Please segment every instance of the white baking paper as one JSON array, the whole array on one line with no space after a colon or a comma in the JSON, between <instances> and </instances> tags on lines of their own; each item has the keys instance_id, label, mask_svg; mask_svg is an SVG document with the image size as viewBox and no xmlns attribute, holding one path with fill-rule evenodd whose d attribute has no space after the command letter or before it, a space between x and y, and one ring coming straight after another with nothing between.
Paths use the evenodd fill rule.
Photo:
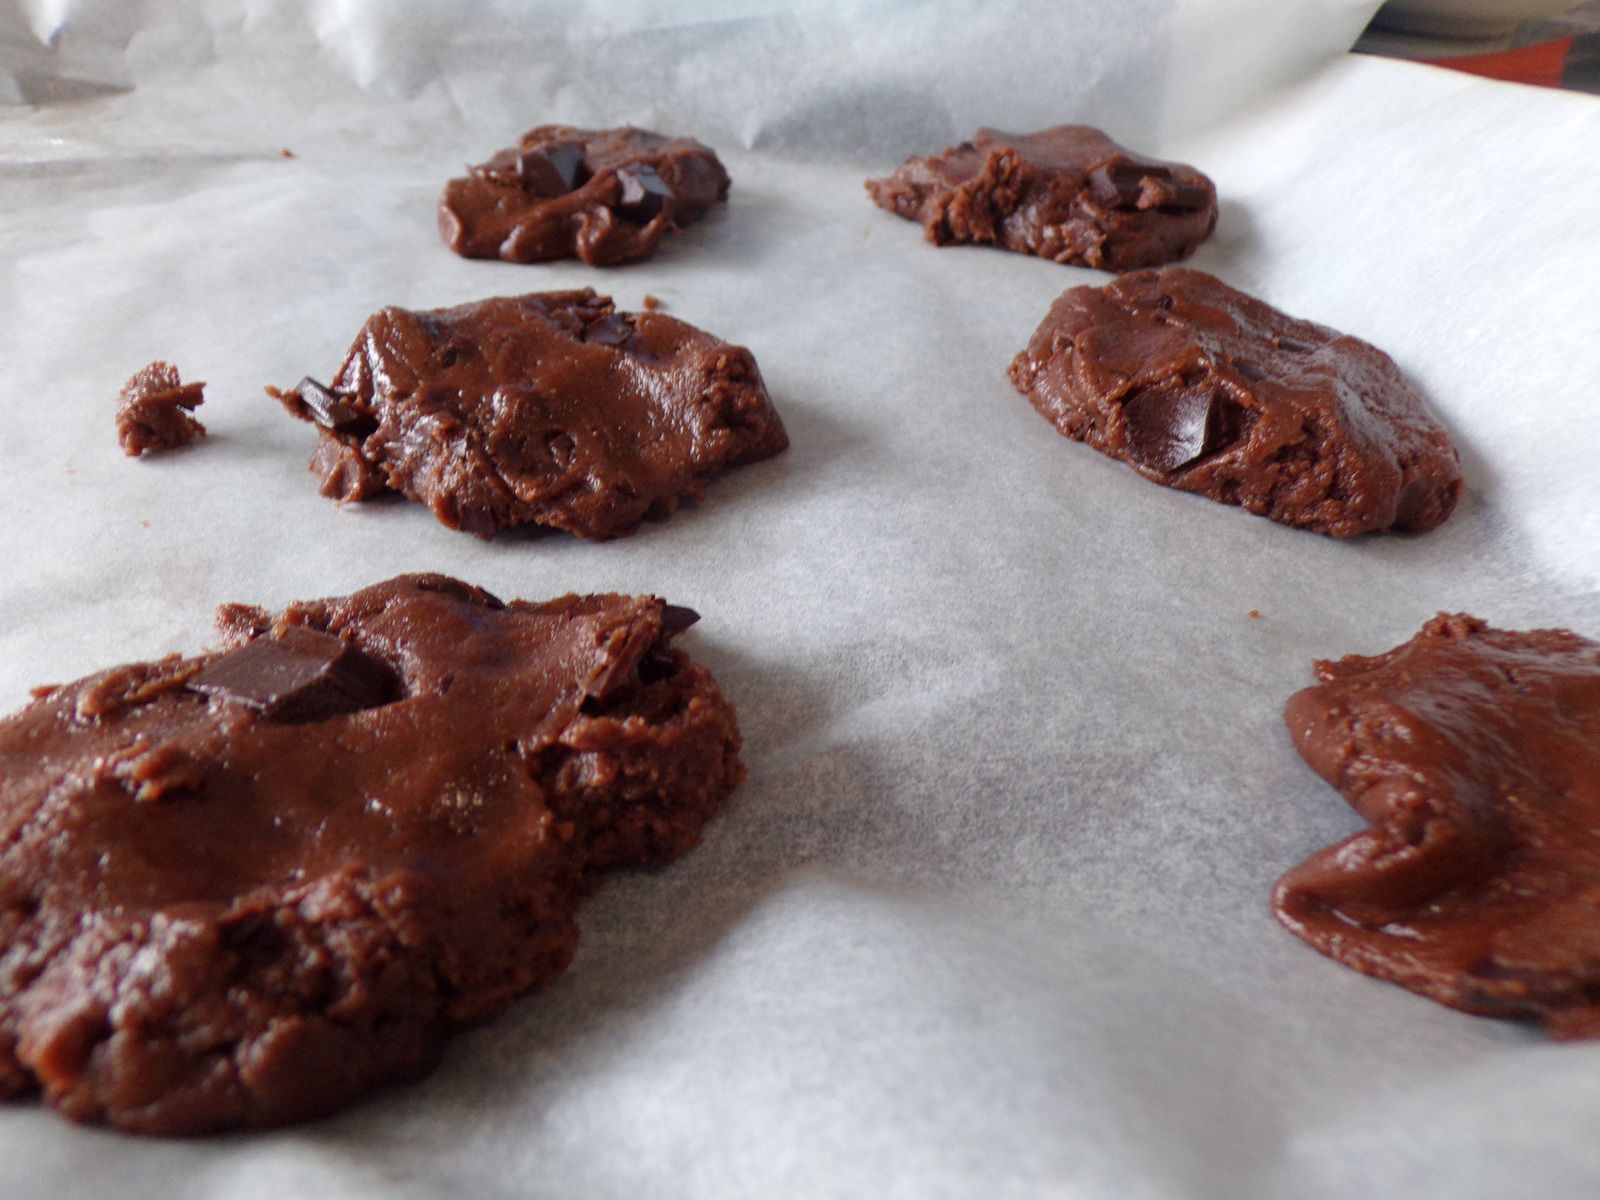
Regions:
<instances>
[{"instance_id":1,"label":"white baking paper","mask_svg":"<svg viewBox=\"0 0 1600 1200\"><path fill-rule=\"evenodd\" d=\"M1392 647L1440 608L1599 635L1600 102L1343 54L1374 6L1355 0L602 3L0 0L0 398L0 712L22 705L30 686L205 643L213 606L340 593L404 570L440 570L518 597L607 589L656 592L705 614L687 641L738 705L751 775L698 850L667 871L618 879L584 910L582 950L565 978L454 1044L436 1074L329 1120L273 1134L162 1142L73 1127L28 1101L0 1108L0 1198L136 1198L1063 1197L1101 1200L1600 1196L1600 1048L1458 1014L1333 964L1278 928L1266 904L1275 877L1358 822L1293 753L1279 714L1317 657ZM1220 185L1224 215L1193 263L1286 309L1380 343L1425 392L1462 447L1469 492L1438 532L1335 542L1156 486L1059 435L1010 389L1004 369L1060 290L1105 276L987 249L939 248L867 201L860 180L987 124L1024 129L1078 119L1206 169ZM703 504L607 545L550 534L478 543L403 502L336 508L304 469L313 435L260 391L330 371L369 312L591 283L634 309L649 292L673 314L753 348L794 441L790 452L716 481ZM652 125L712 142L735 177L731 202L645 263L610 270L461 261L438 242L432 208L443 179L537 122ZM137 462L118 453L111 416L122 380L156 357L207 383L207 443Z\"/></svg>"}]
</instances>

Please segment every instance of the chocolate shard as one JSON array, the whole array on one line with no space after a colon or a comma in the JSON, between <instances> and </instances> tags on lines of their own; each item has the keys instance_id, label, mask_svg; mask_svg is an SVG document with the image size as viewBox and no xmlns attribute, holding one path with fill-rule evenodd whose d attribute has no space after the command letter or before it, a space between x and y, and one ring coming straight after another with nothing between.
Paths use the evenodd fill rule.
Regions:
<instances>
[{"instance_id":1,"label":"chocolate shard","mask_svg":"<svg viewBox=\"0 0 1600 1200\"><path fill-rule=\"evenodd\" d=\"M1171 171L1163 166L1142 164L1124 160L1105 163L1089 172L1088 177L1092 195L1100 203L1119 208L1137 208L1144 193L1144 180L1151 179L1161 181L1171 181Z\"/></svg>"},{"instance_id":2,"label":"chocolate shard","mask_svg":"<svg viewBox=\"0 0 1600 1200\"><path fill-rule=\"evenodd\" d=\"M640 681L637 671L640 662L655 643L646 626L640 624L626 630L618 630L610 640L609 656L596 666L582 684L584 700L603 703Z\"/></svg>"},{"instance_id":3,"label":"chocolate shard","mask_svg":"<svg viewBox=\"0 0 1600 1200\"><path fill-rule=\"evenodd\" d=\"M663 608L661 618L663 638L672 637L685 631L700 620L700 614L694 610L685 606L666 604Z\"/></svg>"},{"instance_id":4,"label":"chocolate shard","mask_svg":"<svg viewBox=\"0 0 1600 1200\"><path fill-rule=\"evenodd\" d=\"M574 190L583 180L584 148L576 142L564 141L532 147L522 151L518 160L518 168L521 184L525 192L548 198L564 195Z\"/></svg>"},{"instance_id":5,"label":"chocolate shard","mask_svg":"<svg viewBox=\"0 0 1600 1200\"><path fill-rule=\"evenodd\" d=\"M186 683L190 689L253 709L266 720L282 724L307 723L383 705L397 698L400 690L396 676L387 666L332 634L301 626L292 626L280 636L264 635L214 660Z\"/></svg>"},{"instance_id":6,"label":"chocolate shard","mask_svg":"<svg viewBox=\"0 0 1600 1200\"><path fill-rule=\"evenodd\" d=\"M1152 203L1143 207L1156 207L1168 211L1183 212L1198 211L1205 208L1210 202L1210 195L1207 188L1195 182L1175 179L1163 181L1153 190Z\"/></svg>"},{"instance_id":7,"label":"chocolate shard","mask_svg":"<svg viewBox=\"0 0 1600 1200\"><path fill-rule=\"evenodd\" d=\"M664 211L670 214L676 204L676 198L671 189L652 167L641 165L618 169L617 176L621 191L614 209L619 217L638 224L647 224Z\"/></svg>"},{"instance_id":8,"label":"chocolate shard","mask_svg":"<svg viewBox=\"0 0 1600 1200\"><path fill-rule=\"evenodd\" d=\"M1175 472L1213 454L1238 439L1241 422L1241 409L1209 383L1203 383L1180 390L1155 388L1139 392L1124 403L1123 412L1126 423L1126 454L1138 465L1163 473Z\"/></svg>"},{"instance_id":9,"label":"chocolate shard","mask_svg":"<svg viewBox=\"0 0 1600 1200\"><path fill-rule=\"evenodd\" d=\"M634 335L634 330L631 324L623 318L614 314L607 314L585 326L582 333L582 341L589 343L595 343L618 348L627 347Z\"/></svg>"},{"instance_id":10,"label":"chocolate shard","mask_svg":"<svg viewBox=\"0 0 1600 1200\"><path fill-rule=\"evenodd\" d=\"M363 423L362 413L337 393L310 377L305 377L295 386L294 393L311 414L317 424L337 432L352 432Z\"/></svg>"}]
</instances>

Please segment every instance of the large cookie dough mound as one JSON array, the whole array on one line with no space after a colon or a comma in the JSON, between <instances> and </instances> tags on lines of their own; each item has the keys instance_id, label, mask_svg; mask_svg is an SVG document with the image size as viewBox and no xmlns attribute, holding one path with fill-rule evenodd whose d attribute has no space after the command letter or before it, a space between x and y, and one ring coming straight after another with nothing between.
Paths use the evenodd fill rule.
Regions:
<instances>
[{"instance_id":1,"label":"large cookie dough mound","mask_svg":"<svg viewBox=\"0 0 1600 1200\"><path fill-rule=\"evenodd\" d=\"M616 313L610 299L588 289L498 298L430 312L386 307L367 321L329 388L307 379L290 392L272 391L294 415L319 425L322 435L311 465L322 477L323 495L354 502L391 490L428 505L442 523L486 537L511 525L538 524L601 540L632 532L644 519L666 517L685 499L699 499L711 477L728 467L770 457L788 447L787 437L750 352L658 312Z\"/></svg>"},{"instance_id":2,"label":"large cookie dough mound","mask_svg":"<svg viewBox=\"0 0 1600 1200\"><path fill-rule=\"evenodd\" d=\"M653 254L664 234L698 220L714 203L725 201L730 178L712 150L698 142L630 127L598 131L565 126L540 126L523 135L518 145L500 152L447 184L438 208L439 229L449 247L462 256L528 263L573 257L595 267L643 258Z\"/></svg>"},{"instance_id":3,"label":"large cookie dough mound","mask_svg":"<svg viewBox=\"0 0 1600 1200\"><path fill-rule=\"evenodd\" d=\"M0 726L0 1096L38 1091L67 1117L165 1135L289 1122L332 1111L377 1085L425 1073L449 1031L485 1019L564 969L578 941L572 914L597 869L666 862L693 845L720 801L742 778L734 713L707 672L667 644L694 616L651 597L604 595L510 604L444 576L407 576L337 599L294 604L278 615L230 605L218 617L231 649L126 666L50 690Z\"/></svg>"},{"instance_id":4,"label":"large cookie dough mound","mask_svg":"<svg viewBox=\"0 0 1600 1200\"><path fill-rule=\"evenodd\" d=\"M1210 179L1190 166L1138 156L1089 126L1059 126L1026 136L979 128L972 140L927 157L912 157L886 179L867 181L867 190L877 205L923 225L926 239L938 245L957 243L990 244L1064 263L1120 271L1184 259L1212 232L1217 220L1216 190Z\"/></svg>"},{"instance_id":5,"label":"large cookie dough mound","mask_svg":"<svg viewBox=\"0 0 1600 1200\"><path fill-rule=\"evenodd\" d=\"M1009 370L1014 384L1061 433L1122 461L1153 481L1239 506L1282 523L1342 538L1379 530L1427 531L1442 523L1454 509L1462 487L1458 455L1447 434L1386 354L1363 341L1283 313L1203 272L1171 268L1126 275L1103 288L1077 287L1061 295Z\"/></svg>"},{"instance_id":6,"label":"large cookie dough mound","mask_svg":"<svg viewBox=\"0 0 1600 1200\"><path fill-rule=\"evenodd\" d=\"M1537 1020L1558 1037L1600 1036L1600 645L1567 631L1502 632L1470 617L1440 615L1409 642L1385 654L1316 664L1321 683L1294 695L1285 715L1300 754L1373 826L1317 854L1281 879L1273 906L1285 925L1327 956L1451 1006L1475 1013Z\"/></svg>"}]
</instances>

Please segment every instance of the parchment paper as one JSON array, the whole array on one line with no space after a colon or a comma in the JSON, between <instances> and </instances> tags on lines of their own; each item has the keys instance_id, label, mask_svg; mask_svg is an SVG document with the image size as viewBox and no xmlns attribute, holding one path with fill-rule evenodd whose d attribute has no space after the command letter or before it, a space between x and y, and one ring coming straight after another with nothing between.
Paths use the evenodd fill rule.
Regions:
<instances>
[{"instance_id":1,"label":"parchment paper","mask_svg":"<svg viewBox=\"0 0 1600 1200\"><path fill-rule=\"evenodd\" d=\"M751 776L696 852L666 872L618 879L583 912L584 946L564 979L454 1044L436 1075L323 1122L267 1135L162 1143L73 1127L29 1102L0 1108L0 1195L9 1198L620 1197L1590 1197L1600 1192L1600 1049L1454 1013L1325 960L1276 927L1266 901L1276 875L1358 823L1292 751L1279 712L1316 657L1389 648L1441 608L1600 635L1600 439L1597 434L1600 104L1342 52L1373 8L1353 0L644 4L125 2L0 0L0 88L15 102L0 128L0 397L0 712L24 704L29 686L208 642L213 606L339 593L403 570L445 570L515 597L607 589L656 592L705 614L688 640L739 706ZM991 250L928 247L917 228L870 206L860 179L989 124L1024 129L1067 120L1098 122L1134 145L1199 163L1220 185L1224 216L1193 262L1286 309L1380 343L1427 394L1463 449L1469 494L1436 533L1337 543L1155 486L1056 433L1010 388L1004 369L1058 292L1105 276ZM723 477L701 505L609 545L550 535L475 542L406 503L335 507L304 470L314 436L259 392L332 370L368 312L591 283L633 309L651 292L674 314L753 348L794 441L785 456ZM463 262L437 241L432 206L446 176L548 120L652 125L712 142L735 176L731 203L645 264L612 270ZM136 463L117 452L111 415L120 382L154 357L208 382L205 445Z\"/></svg>"}]
</instances>

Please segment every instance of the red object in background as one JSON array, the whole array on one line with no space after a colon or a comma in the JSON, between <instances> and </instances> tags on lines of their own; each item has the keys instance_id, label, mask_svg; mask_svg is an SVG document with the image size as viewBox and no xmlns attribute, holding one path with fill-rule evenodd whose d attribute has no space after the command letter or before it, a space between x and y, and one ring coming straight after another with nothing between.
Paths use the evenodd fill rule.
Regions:
<instances>
[{"instance_id":1,"label":"red object in background","mask_svg":"<svg viewBox=\"0 0 1600 1200\"><path fill-rule=\"evenodd\" d=\"M1572 36L1511 50L1486 54L1424 60L1431 64L1490 78L1556 88L1563 87L1563 74L1567 58L1576 41Z\"/></svg>"}]
</instances>

